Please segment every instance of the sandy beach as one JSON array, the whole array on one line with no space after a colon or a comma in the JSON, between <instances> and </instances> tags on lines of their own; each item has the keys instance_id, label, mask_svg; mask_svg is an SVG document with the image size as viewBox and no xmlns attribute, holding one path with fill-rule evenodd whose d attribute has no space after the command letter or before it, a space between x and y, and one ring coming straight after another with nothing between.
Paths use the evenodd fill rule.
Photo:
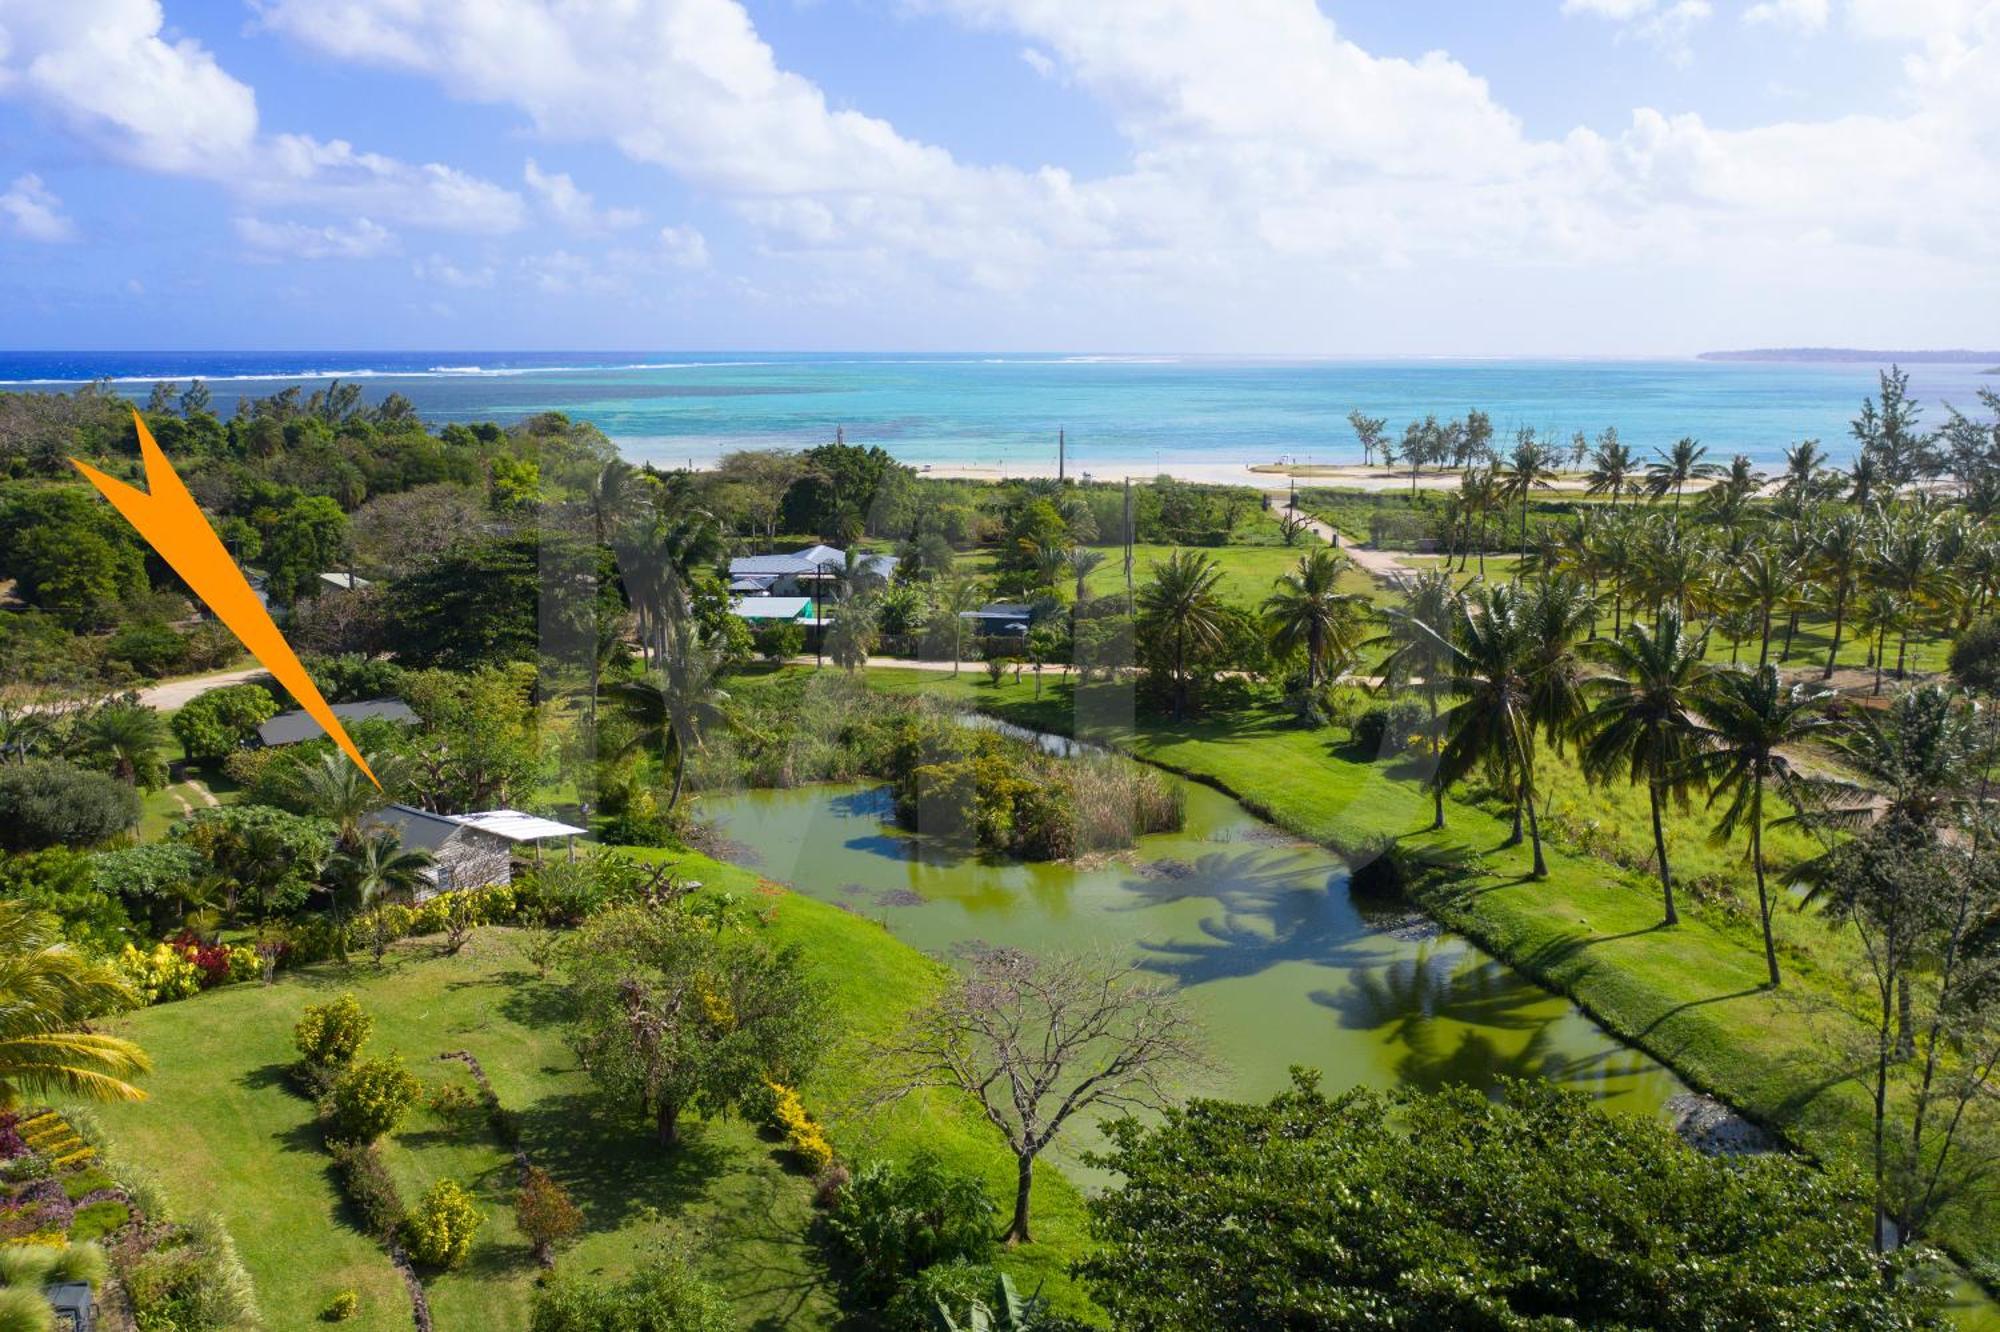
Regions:
<instances>
[{"instance_id":1,"label":"sandy beach","mask_svg":"<svg viewBox=\"0 0 2000 1332\"><path fill-rule=\"evenodd\" d=\"M1184 481L1207 484L1248 485L1266 489L1296 480L1300 485L1367 491L1409 491L1412 482L1409 473L1379 466L1307 464L1191 463L1177 459L1154 469L1110 471L1071 467L1068 474L1084 480L1117 481L1128 475L1139 481L1163 473ZM1002 466L912 463L921 476L989 481L1057 476L1057 467L1052 457L1044 464L1026 463ZM1459 486L1461 472L1455 469L1422 472L1415 481L1418 490L1453 490ZM1550 489L1580 492L1588 485L1582 474L1565 474L1554 479ZM1707 483L1690 483L1690 490L1701 488Z\"/></svg>"}]
</instances>

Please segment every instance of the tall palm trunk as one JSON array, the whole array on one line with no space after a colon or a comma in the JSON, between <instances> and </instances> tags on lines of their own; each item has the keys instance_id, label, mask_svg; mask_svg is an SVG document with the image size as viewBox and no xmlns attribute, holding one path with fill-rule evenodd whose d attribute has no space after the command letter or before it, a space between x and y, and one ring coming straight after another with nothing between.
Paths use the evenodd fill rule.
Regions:
<instances>
[{"instance_id":1,"label":"tall palm trunk","mask_svg":"<svg viewBox=\"0 0 2000 1332\"><path fill-rule=\"evenodd\" d=\"M1755 779L1755 787L1752 799L1751 846L1769 984L1772 989L1779 988L1781 981L1779 966L1775 951L1773 928L1773 905L1767 889L1765 865L1762 842L1762 802L1763 782L1761 771Z\"/></svg>"},{"instance_id":2,"label":"tall palm trunk","mask_svg":"<svg viewBox=\"0 0 2000 1332\"><path fill-rule=\"evenodd\" d=\"M1762 610L1760 631L1761 635L1758 665L1760 669L1768 663L1769 650L1771 637L1771 606L1767 603Z\"/></svg>"},{"instance_id":3,"label":"tall palm trunk","mask_svg":"<svg viewBox=\"0 0 2000 1332\"><path fill-rule=\"evenodd\" d=\"M1539 821L1532 796L1527 800L1527 815L1532 848L1532 877L1538 880L1546 878L1548 873L1542 840L1539 829Z\"/></svg>"},{"instance_id":4,"label":"tall palm trunk","mask_svg":"<svg viewBox=\"0 0 2000 1332\"><path fill-rule=\"evenodd\" d=\"M1846 589L1844 584L1836 589L1832 643L1830 647L1826 664L1822 672L1822 679L1830 679L1834 672L1841 642L1846 596Z\"/></svg>"},{"instance_id":5,"label":"tall palm trunk","mask_svg":"<svg viewBox=\"0 0 2000 1332\"><path fill-rule=\"evenodd\" d=\"M1661 792L1657 780L1651 780L1648 784L1651 820L1664 904L1664 924L1671 926L1679 924L1664 833L1661 808Z\"/></svg>"}]
</instances>

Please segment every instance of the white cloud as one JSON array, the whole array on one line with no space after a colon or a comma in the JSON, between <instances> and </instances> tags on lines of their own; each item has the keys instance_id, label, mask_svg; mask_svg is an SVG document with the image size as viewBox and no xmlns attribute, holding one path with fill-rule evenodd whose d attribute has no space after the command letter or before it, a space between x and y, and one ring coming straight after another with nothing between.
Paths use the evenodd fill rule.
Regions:
<instances>
[{"instance_id":1,"label":"white cloud","mask_svg":"<svg viewBox=\"0 0 2000 1332\"><path fill-rule=\"evenodd\" d=\"M687 269L700 269L708 266L709 254L706 239L700 231L694 228L668 225L660 229L659 238L662 251L670 264Z\"/></svg>"},{"instance_id":2,"label":"white cloud","mask_svg":"<svg viewBox=\"0 0 2000 1332\"><path fill-rule=\"evenodd\" d=\"M524 180L548 213L566 229L581 234L593 234L635 226L643 219L638 210L629 208L598 209L592 195L579 188L568 174L559 172L543 172L532 158L524 166Z\"/></svg>"},{"instance_id":3,"label":"white cloud","mask_svg":"<svg viewBox=\"0 0 2000 1332\"><path fill-rule=\"evenodd\" d=\"M1828 27L1830 0L1760 0L1744 11L1743 22L1754 25L1765 24L1792 28L1805 33L1817 33Z\"/></svg>"},{"instance_id":4,"label":"white cloud","mask_svg":"<svg viewBox=\"0 0 2000 1332\"><path fill-rule=\"evenodd\" d=\"M298 134L261 134L254 91L221 68L210 51L192 39L169 40L163 33L165 17L157 0L68 0L64 3L0 4L0 96L22 100L107 157L142 170L212 180L242 194L254 204L308 204L446 230L497 231L520 225L519 196L441 164L413 164Z\"/></svg>"},{"instance_id":5,"label":"white cloud","mask_svg":"<svg viewBox=\"0 0 2000 1332\"><path fill-rule=\"evenodd\" d=\"M1027 46L1020 49L1020 57L1036 74L1045 79L1053 79L1057 73L1057 65L1046 53L1032 46Z\"/></svg>"},{"instance_id":6,"label":"white cloud","mask_svg":"<svg viewBox=\"0 0 2000 1332\"><path fill-rule=\"evenodd\" d=\"M17 177L0 197L0 215L7 219L14 234L28 240L45 243L57 243L76 239L74 223L63 213L61 200L46 187L38 175L29 173Z\"/></svg>"},{"instance_id":7,"label":"white cloud","mask_svg":"<svg viewBox=\"0 0 2000 1332\"><path fill-rule=\"evenodd\" d=\"M489 265L470 267L463 266L440 254L434 253L413 263L412 273L420 280L458 289L491 288L495 279L495 270Z\"/></svg>"},{"instance_id":8,"label":"white cloud","mask_svg":"<svg viewBox=\"0 0 2000 1332\"><path fill-rule=\"evenodd\" d=\"M2000 242L1980 220L2000 213L2000 0L1849 0L1854 30L1910 46L1888 55L1896 111L1733 130L1640 106L1623 126L1533 136L1475 72L1441 51L1406 59L1377 56L1349 40L1312 0L910 0L1036 52L1109 114L1130 150L1118 169L1081 179L1057 164L1029 171L967 162L864 111L834 106L814 83L782 67L739 0L678 0L583 10L557 0L270 1L265 21L324 54L417 73L459 97L517 108L546 141L597 141L669 171L747 221L762 269L756 288L856 309L962 311L985 327L1010 312L1070 337L1172 338L1174 329L1241 346L1375 346L1383 304L1402 299L1395 318L1514 336L1509 308L1581 336L1580 310L1616 310L1628 335L1675 347L1668 310L1690 327L1715 307L1801 309L1830 274L1897 273L1906 292L1928 282L1932 309L1990 277ZM1712 11L1705 0L1571 0L1566 7L1675 53ZM526 281L547 290L629 289L631 273L681 252L663 241L616 257L559 251L524 264ZM1421 289L1393 275L1423 272Z\"/></svg>"},{"instance_id":9,"label":"white cloud","mask_svg":"<svg viewBox=\"0 0 2000 1332\"><path fill-rule=\"evenodd\" d=\"M377 258L397 250L397 238L385 228L364 217L348 225L335 224L316 227L292 221L272 222L249 216L234 218L234 228L239 239L248 247L252 258L271 260L286 258L309 260Z\"/></svg>"},{"instance_id":10,"label":"white cloud","mask_svg":"<svg viewBox=\"0 0 2000 1332\"><path fill-rule=\"evenodd\" d=\"M1692 31L1714 15L1711 0L1607 0L1563 0L1562 13L1593 15L1622 25L1623 31L1650 43L1675 62L1685 64L1693 57L1690 42ZM1777 0L1788 5L1793 0Z\"/></svg>"}]
</instances>

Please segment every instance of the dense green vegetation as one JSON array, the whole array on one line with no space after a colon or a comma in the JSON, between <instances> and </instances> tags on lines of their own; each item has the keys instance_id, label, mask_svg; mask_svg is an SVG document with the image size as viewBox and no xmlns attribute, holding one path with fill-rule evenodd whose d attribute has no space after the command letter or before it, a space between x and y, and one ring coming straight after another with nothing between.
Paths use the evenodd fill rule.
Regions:
<instances>
[{"instance_id":1,"label":"dense green vegetation","mask_svg":"<svg viewBox=\"0 0 2000 1332\"><path fill-rule=\"evenodd\" d=\"M135 435L110 393L0 396L0 557L16 607L0 618L0 886L31 962L10 985L0 1085L14 1097L153 1095L107 1108L108 1143L160 1172L177 1206L218 1208L277 1327L337 1315L388 1328L428 1301L445 1327L716 1326L725 1320L927 1326L1027 1288L1022 1326L1117 1316L1164 1328L1203 1258L1122 1261L1176 1233L1157 1208L1084 1207L1040 1155L1079 1109L1166 1105L1145 1069L1198 1056L1175 995L1057 954L920 958L875 925L754 878L700 816L704 792L869 776L891 784L899 820L943 848L1034 860L1110 855L1181 819L1177 784L1121 756L1062 757L952 716L967 707L1104 742L1229 790L1284 827L1347 852L1370 891L1404 892L1817 1159L1732 1167L1526 1089L1500 1110L1451 1094L1379 1104L1298 1093L1333 1156L1375 1195L1356 1268L1326 1273L1353 1314L1274 1312L1258 1299L1318 1299L1278 1268L1252 1291L1206 1283L1240 1324L1363 1325L1389 1288L1434 1315L1748 1327L1782 1317L1919 1325L1928 1259L1933 1242L1991 1273L1992 1072L2000 1061L2000 869L1991 850L1992 715L1930 669L1990 691L2000 427L1958 416L1929 433L1893 374L1854 425L1861 455L1845 474L1802 444L1776 486L1685 441L1642 466L1611 434L1553 449L1526 432L1498 450L1486 419L1354 424L1413 480L1411 496L1302 495L1341 527L1407 553L1409 578L1372 578L1251 487L933 480L843 439L800 452L736 453L702 474L627 467L599 432L561 417L430 431L396 398L370 407L350 385L253 401L221 423L198 386L155 392L144 416L335 700L402 699L415 719L355 726L381 791L323 740L260 750L255 728L290 702L258 680L203 691L162 717L132 685L233 660L171 575L62 468L69 452L130 475ZM420 898L433 858L373 822L389 799L448 814L510 806L562 816L631 851L516 865L516 884ZM752 634L731 611L727 559L823 540L847 551L827 575L817 673L786 666L803 632ZM230 1326L184 1303L230 1287L221 1245L188 1230L202 1276L175 1286L157 1253L112 1246L112 1276L191 1327ZM1434 1180L1476 1168L1534 1191L1547 1223L1493 1242L1495 1217L1452 1210ZM1175 1134L1287 1112L1204 1103L1117 1139L1135 1199ZM1241 1186L1221 1141L1166 1186L1204 1200ZM997 598L1028 605L1027 633L980 638L960 614ZM1660 1308L1653 1273L1699 1256L1718 1273ZM120 1229L105 1209L69 1223L68 1240ZM1631 1243L1583 1232L1576 1215L1619 1218ZM1434 499L1413 481L1449 465L1463 484ZM1740 1218L1724 1240L1687 1221ZM899 674L883 656L951 664ZM1582 498L1550 488L1587 467ZM1515 1162L1510 1133L1549 1153Z\"/></svg>"}]
</instances>

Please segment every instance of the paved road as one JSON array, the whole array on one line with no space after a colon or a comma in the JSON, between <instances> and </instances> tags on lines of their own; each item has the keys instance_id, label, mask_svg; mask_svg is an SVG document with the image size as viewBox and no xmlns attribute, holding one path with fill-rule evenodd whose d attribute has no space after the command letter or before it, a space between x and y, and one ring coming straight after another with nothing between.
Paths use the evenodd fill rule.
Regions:
<instances>
[{"instance_id":1,"label":"paved road","mask_svg":"<svg viewBox=\"0 0 2000 1332\"><path fill-rule=\"evenodd\" d=\"M177 710L196 697L212 690L262 677L267 674L261 666L245 668L195 677L171 680L137 690L142 703L163 711Z\"/></svg>"},{"instance_id":2,"label":"paved road","mask_svg":"<svg viewBox=\"0 0 2000 1332\"><path fill-rule=\"evenodd\" d=\"M1391 582L1416 572L1394 553L1346 543L1333 527L1304 509L1295 512L1315 536L1339 548L1352 559L1356 566L1382 580ZM1283 513L1290 496L1288 491L1266 491L1275 512Z\"/></svg>"}]
</instances>

